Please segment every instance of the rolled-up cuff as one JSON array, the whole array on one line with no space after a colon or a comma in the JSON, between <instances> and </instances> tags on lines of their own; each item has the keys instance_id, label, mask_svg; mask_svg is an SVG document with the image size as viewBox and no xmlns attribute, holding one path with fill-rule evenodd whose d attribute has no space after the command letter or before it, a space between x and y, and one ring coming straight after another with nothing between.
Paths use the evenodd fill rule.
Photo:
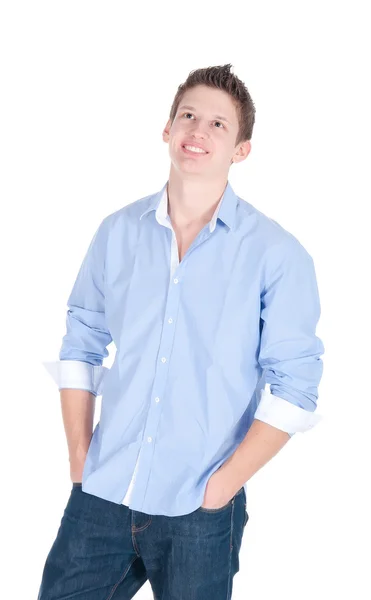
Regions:
<instances>
[{"instance_id":1,"label":"rolled-up cuff","mask_svg":"<svg viewBox=\"0 0 371 600\"><path fill-rule=\"evenodd\" d=\"M61 360L57 361L44 361L42 363L57 385L59 390L63 388L79 389L86 390L97 396L102 395L104 377L109 369L102 365L92 365L83 361L71 360Z\"/></svg>"},{"instance_id":2,"label":"rolled-up cuff","mask_svg":"<svg viewBox=\"0 0 371 600\"><path fill-rule=\"evenodd\" d=\"M323 417L320 415L306 410L284 399L272 394L270 388L270 384L266 383L265 387L261 392L261 399L254 416L254 418L267 423L275 427L292 435L297 432L304 432L314 427Z\"/></svg>"}]
</instances>

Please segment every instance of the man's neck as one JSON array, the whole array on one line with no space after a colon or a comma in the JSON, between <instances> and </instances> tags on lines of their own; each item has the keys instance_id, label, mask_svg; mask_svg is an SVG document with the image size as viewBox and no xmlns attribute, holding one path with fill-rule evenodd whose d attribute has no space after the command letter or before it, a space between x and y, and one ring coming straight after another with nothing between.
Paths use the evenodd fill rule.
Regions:
<instances>
[{"instance_id":1,"label":"man's neck","mask_svg":"<svg viewBox=\"0 0 371 600\"><path fill-rule=\"evenodd\" d=\"M194 226L203 225L210 221L229 181L225 178L220 180L202 181L201 178L191 177L187 179L181 178L171 169L167 187L168 201L168 211L172 224L179 229L185 229Z\"/></svg>"}]
</instances>

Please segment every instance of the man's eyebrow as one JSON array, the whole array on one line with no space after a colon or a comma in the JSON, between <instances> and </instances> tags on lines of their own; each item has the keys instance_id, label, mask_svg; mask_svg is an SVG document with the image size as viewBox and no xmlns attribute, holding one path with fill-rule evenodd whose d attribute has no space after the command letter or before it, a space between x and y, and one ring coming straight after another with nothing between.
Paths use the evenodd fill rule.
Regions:
<instances>
[{"instance_id":1,"label":"man's eyebrow","mask_svg":"<svg viewBox=\"0 0 371 600\"><path fill-rule=\"evenodd\" d=\"M179 107L179 110L183 109L196 110L195 108L189 105L183 105ZM227 118L222 116L214 115L214 118L224 121L225 121L230 124L230 123Z\"/></svg>"}]
</instances>

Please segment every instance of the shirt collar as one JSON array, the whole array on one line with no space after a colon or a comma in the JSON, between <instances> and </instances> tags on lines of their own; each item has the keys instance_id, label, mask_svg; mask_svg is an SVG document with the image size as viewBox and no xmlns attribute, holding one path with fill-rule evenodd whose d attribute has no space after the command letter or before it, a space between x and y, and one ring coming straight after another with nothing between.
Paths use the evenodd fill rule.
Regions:
<instances>
[{"instance_id":1,"label":"shirt collar","mask_svg":"<svg viewBox=\"0 0 371 600\"><path fill-rule=\"evenodd\" d=\"M230 229L234 229L236 220L236 213L238 197L235 194L229 181L228 181L223 194L216 208L209 224L210 232L214 231L216 224L218 218L226 224ZM150 196L147 207L140 216L140 221L144 215L145 215L151 211L155 211L156 218L159 223L166 226L169 222L168 207L167 181L160 191L151 196Z\"/></svg>"}]
</instances>

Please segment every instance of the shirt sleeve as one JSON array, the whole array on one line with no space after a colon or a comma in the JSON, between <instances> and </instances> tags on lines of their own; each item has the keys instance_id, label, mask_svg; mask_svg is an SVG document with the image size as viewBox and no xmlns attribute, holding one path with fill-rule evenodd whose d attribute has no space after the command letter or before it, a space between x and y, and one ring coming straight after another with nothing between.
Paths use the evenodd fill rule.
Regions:
<instances>
[{"instance_id":1,"label":"shirt sleeve","mask_svg":"<svg viewBox=\"0 0 371 600\"><path fill-rule=\"evenodd\" d=\"M323 417L315 413L318 396L318 386L322 376L323 366L321 356L325 351L321 340L316 334L316 328L321 312L319 296L313 259L296 238L292 237L289 241L271 248L265 267L265 280L261 297L261 334L259 354L259 363L263 371L263 380L264 384L254 417L288 433L291 437L297 432L304 432L313 428Z\"/></svg>"},{"instance_id":2,"label":"shirt sleeve","mask_svg":"<svg viewBox=\"0 0 371 600\"><path fill-rule=\"evenodd\" d=\"M105 308L104 279L106 247L108 231L107 216L100 224L93 237L80 267L78 274L67 302L68 307L66 319L66 333L63 338L58 361L43 361L43 364L58 386L59 390L63 388L70 388L87 390L96 396L102 394L103 380L109 368L103 366L103 359L109 355L107 348L112 339L106 323Z\"/></svg>"}]
</instances>

